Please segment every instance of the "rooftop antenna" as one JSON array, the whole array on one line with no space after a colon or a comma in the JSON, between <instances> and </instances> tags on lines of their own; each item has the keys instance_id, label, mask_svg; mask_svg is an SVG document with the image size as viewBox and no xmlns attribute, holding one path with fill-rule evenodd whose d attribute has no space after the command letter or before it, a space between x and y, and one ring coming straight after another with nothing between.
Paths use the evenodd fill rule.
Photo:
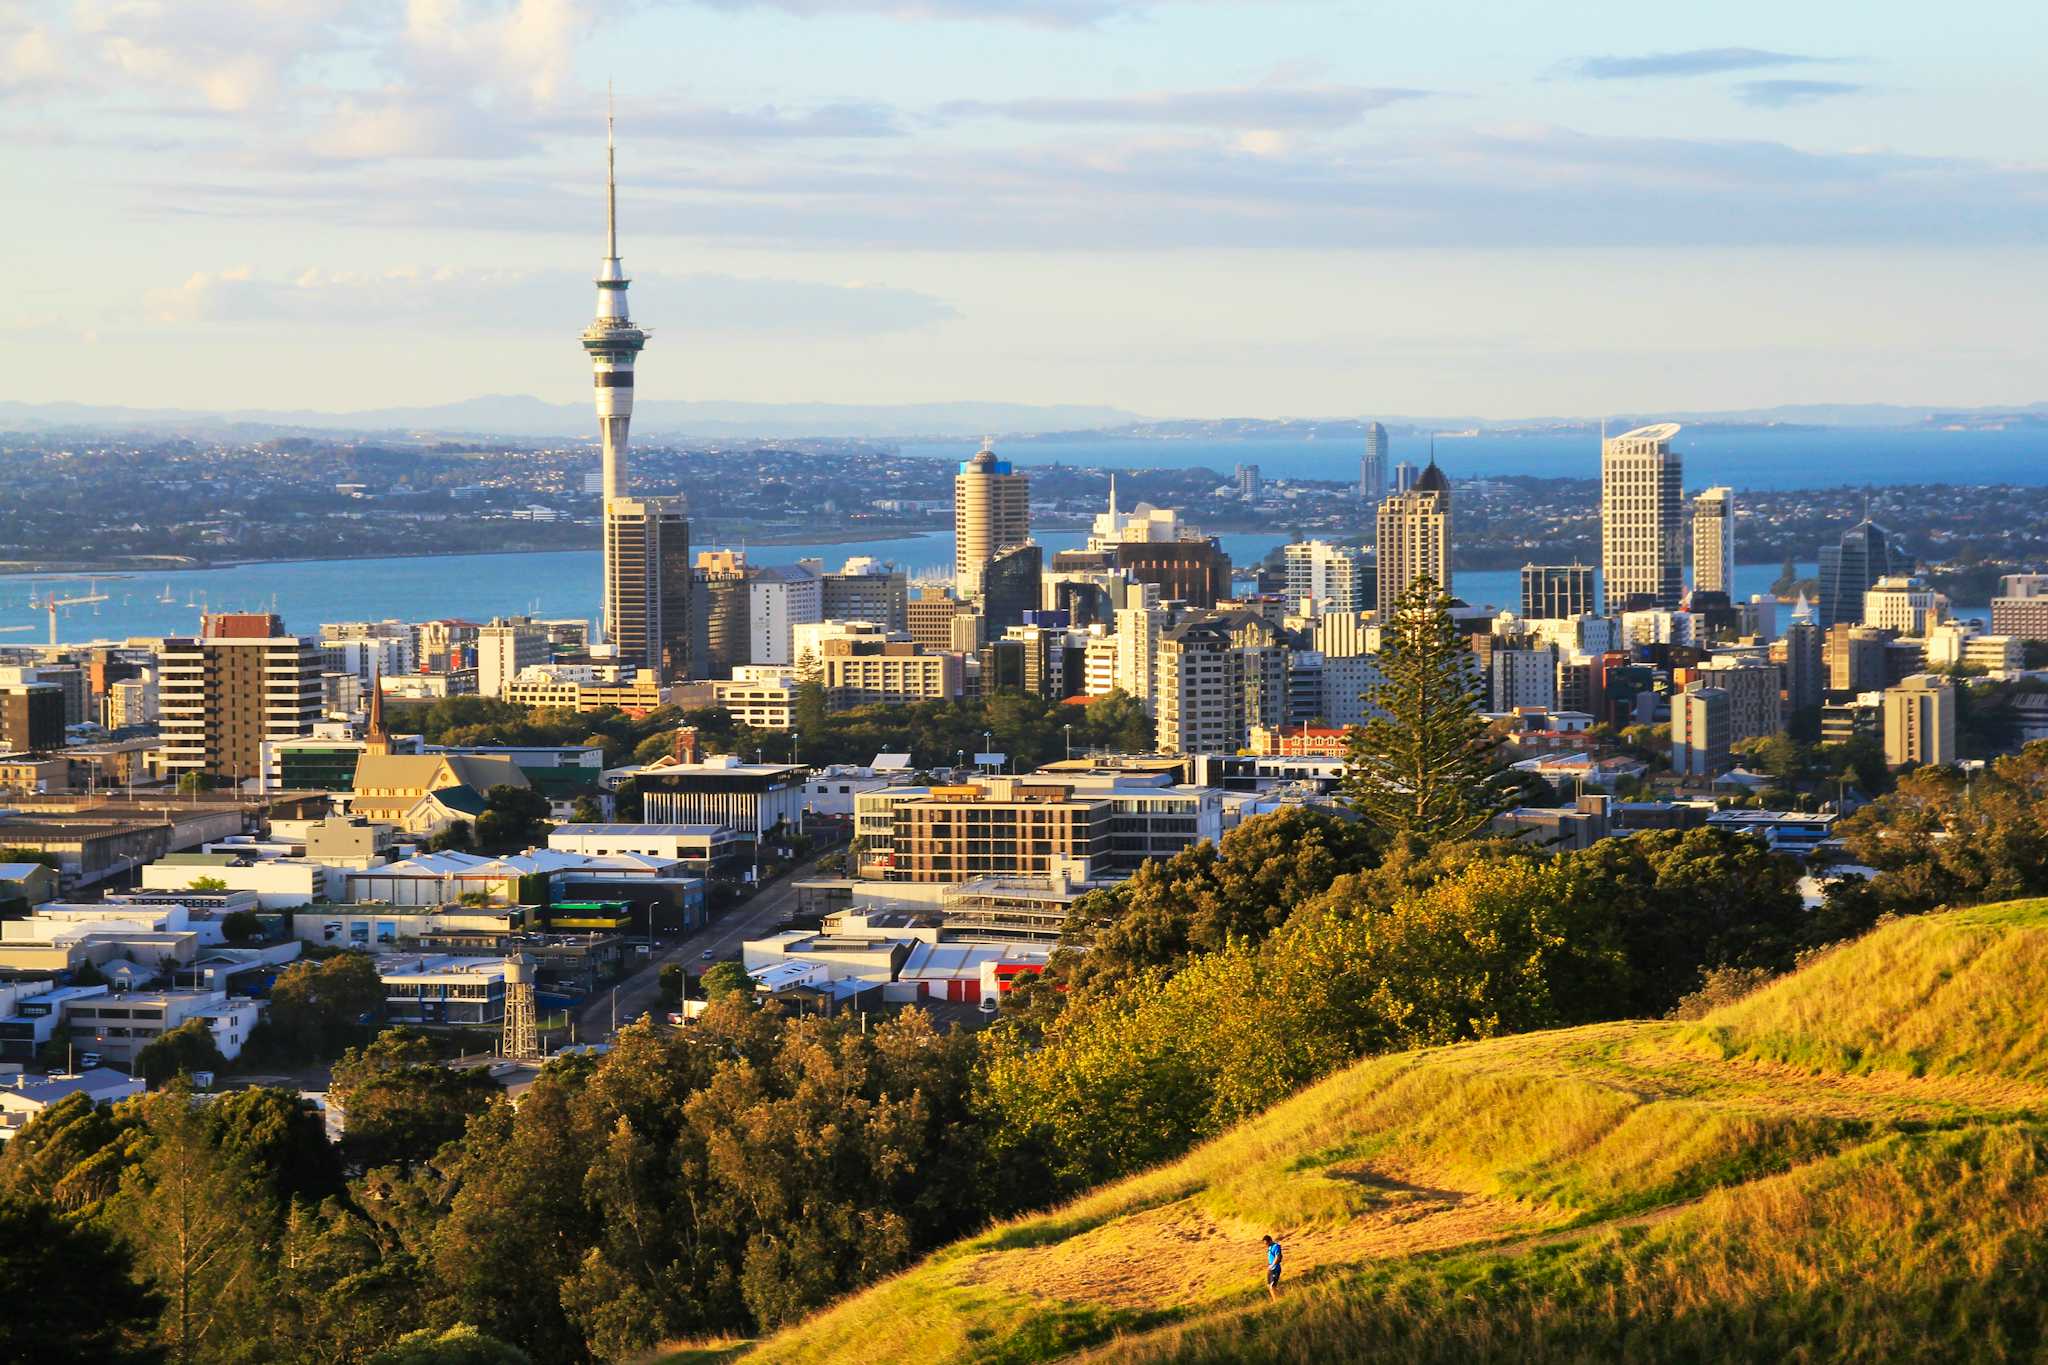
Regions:
<instances>
[{"instance_id":1,"label":"rooftop antenna","mask_svg":"<svg viewBox=\"0 0 2048 1365\"><path fill-rule=\"evenodd\" d=\"M614 116L614 99L612 83L608 78L607 87L607 260L617 258Z\"/></svg>"}]
</instances>

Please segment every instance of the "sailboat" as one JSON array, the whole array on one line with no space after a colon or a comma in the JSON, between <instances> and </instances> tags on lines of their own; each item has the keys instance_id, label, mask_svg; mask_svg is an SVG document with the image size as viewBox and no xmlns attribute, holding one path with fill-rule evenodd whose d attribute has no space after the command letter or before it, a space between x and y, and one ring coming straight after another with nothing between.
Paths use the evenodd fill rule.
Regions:
<instances>
[{"instance_id":1,"label":"sailboat","mask_svg":"<svg viewBox=\"0 0 2048 1365\"><path fill-rule=\"evenodd\" d=\"M162 593L155 598L158 603L166 605L174 605L176 599L170 583L166 580Z\"/></svg>"}]
</instances>

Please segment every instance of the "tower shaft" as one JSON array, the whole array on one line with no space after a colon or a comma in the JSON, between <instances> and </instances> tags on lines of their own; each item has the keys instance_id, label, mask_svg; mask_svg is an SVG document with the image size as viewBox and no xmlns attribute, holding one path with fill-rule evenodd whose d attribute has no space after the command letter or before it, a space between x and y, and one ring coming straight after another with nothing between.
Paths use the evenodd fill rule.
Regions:
<instances>
[{"instance_id":1,"label":"tower shaft","mask_svg":"<svg viewBox=\"0 0 2048 1365\"><path fill-rule=\"evenodd\" d=\"M648 333L631 321L627 295L630 283L618 254L616 203L615 146L612 115L607 114L606 253L596 278L597 298L595 317L580 337L593 368L595 405L602 445L602 494L606 519L611 517L613 503L627 497L629 436L633 406L634 366ZM612 604L619 599L610 556L606 556L605 633L608 639L615 633Z\"/></svg>"}]
</instances>

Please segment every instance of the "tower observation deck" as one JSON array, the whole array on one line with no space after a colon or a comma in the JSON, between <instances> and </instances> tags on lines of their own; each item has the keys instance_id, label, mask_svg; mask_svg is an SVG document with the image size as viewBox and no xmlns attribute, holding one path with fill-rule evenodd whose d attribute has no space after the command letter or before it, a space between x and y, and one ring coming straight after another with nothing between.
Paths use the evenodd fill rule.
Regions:
<instances>
[{"instance_id":1,"label":"tower observation deck","mask_svg":"<svg viewBox=\"0 0 2048 1365\"><path fill-rule=\"evenodd\" d=\"M625 495L627 478L626 461L633 404L634 364L650 333L631 322L627 296L629 282L619 257L616 212L615 149L612 115L607 111L607 253L596 276L597 298L596 316L580 336L593 367L596 409L603 443L603 497L606 503Z\"/></svg>"}]
</instances>

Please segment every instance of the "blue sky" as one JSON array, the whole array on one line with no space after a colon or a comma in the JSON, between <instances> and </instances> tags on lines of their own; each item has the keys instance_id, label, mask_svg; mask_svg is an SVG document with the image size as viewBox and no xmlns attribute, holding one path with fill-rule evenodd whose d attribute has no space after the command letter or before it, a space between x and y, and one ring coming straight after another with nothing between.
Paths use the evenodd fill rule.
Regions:
<instances>
[{"instance_id":1,"label":"blue sky","mask_svg":"<svg viewBox=\"0 0 2048 1365\"><path fill-rule=\"evenodd\" d=\"M0 398L219 408L357 408L512 392L579 401L588 391L577 344L600 244L603 86L618 85L622 235L637 315L656 329L640 381L648 398L885 403L969 399L1112 404L1159 416L1424 412L1505 416L1863 401L1999 404L2047 399L2048 185L2040 10L2031 4L1775 3L1145 3L1140 0L626 0L0 0L0 168L13 210L0 216Z\"/></svg>"}]
</instances>

